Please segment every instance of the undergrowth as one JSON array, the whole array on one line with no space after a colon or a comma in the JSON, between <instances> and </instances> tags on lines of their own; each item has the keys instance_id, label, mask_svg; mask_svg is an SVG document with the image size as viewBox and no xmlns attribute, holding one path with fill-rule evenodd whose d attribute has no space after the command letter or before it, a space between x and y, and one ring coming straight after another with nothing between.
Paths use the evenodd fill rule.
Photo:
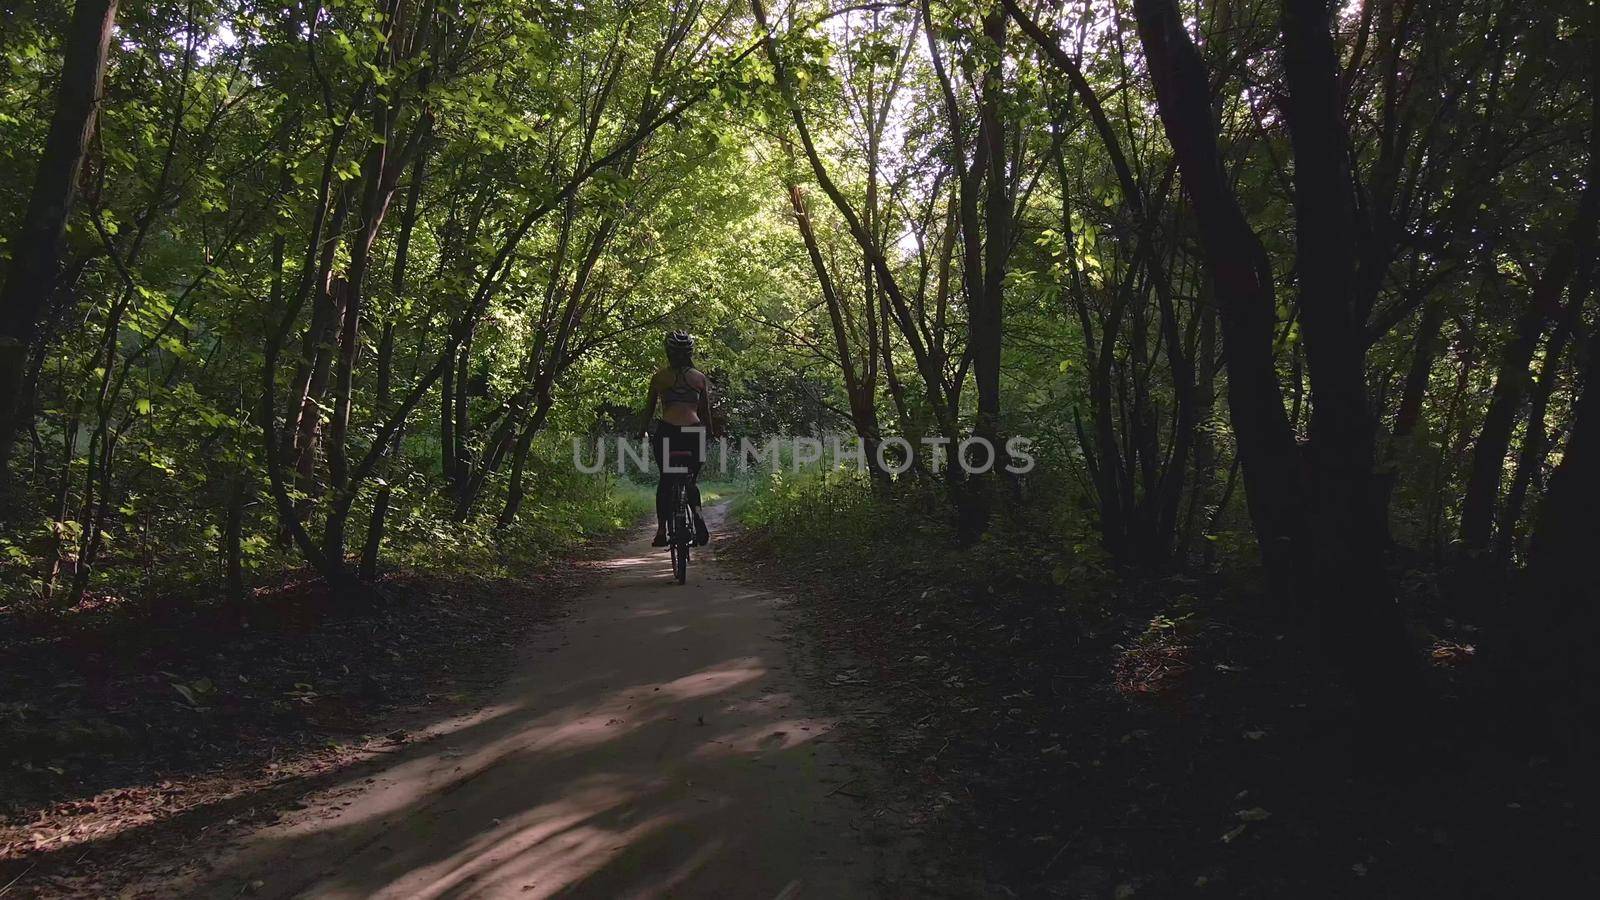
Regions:
<instances>
[{"instance_id":1,"label":"undergrowth","mask_svg":"<svg viewBox=\"0 0 1600 900\"><path fill-rule=\"evenodd\" d=\"M524 503L509 527L499 523L505 485L492 483L470 518L456 521L453 496L420 470L388 480L391 498L379 564L382 573L518 577L545 570L586 543L635 525L653 510L653 489L616 476L574 472L566 455L537 444L529 459ZM188 515L151 516L108 529L107 550L94 571L83 602L70 610L64 603L72 569L71 542L57 539L47 521L17 541L0 541L0 614L42 626L86 612L126 614L183 604L207 605L223 601L224 542L219 522L198 521ZM259 496L247 503L241 545L246 587L252 594L271 593L288 581L297 581L303 564L287 542L273 537L278 532L273 504ZM351 549L359 549L365 542L371 498L364 498L352 519Z\"/></svg>"},{"instance_id":2,"label":"undergrowth","mask_svg":"<svg viewBox=\"0 0 1600 900\"><path fill-rule=\"evenodd\" d=\"M1057 507L998 501L990 529L977 542L961 546L944 496L929 488L904 481L875 487L864 474L848 469L778 472L756 483L734 503L733 514L770 544L770 551L780 558L826 558L831 569L873 572L874 576L894 580L913 576L954 589L977 587L987 594L1010 589L1064 591L1071 599L1096 604L1115 578L1101 547L1079 519Z\"/></svg>"}]
</instances>

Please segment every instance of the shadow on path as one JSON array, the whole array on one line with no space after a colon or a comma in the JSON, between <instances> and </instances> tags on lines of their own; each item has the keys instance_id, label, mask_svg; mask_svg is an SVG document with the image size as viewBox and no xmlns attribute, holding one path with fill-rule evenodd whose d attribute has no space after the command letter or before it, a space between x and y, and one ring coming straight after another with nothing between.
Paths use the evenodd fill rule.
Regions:
<instances>
[{"instance_id":1,"label":"shadow on path","mask_svg":"<svg viewBox=\"0 0 1600 900\"><path fill-rule=\"evenodd\" d=\"M574 615L562 626L534 640L516 674L492 703L473 714L437 724L420 741L312 784L302 809L226 848L179 880L139 886L138 896L377 897L862 897L883 895L889 849L867 847L856 827L862 811L844 788L849 781L872 778L835 744L831 722L812 715L798 696L774 615L783 597L742 585L718 569L712 551L697 555L686 587L670 583L665 555L641 538L619 549L601 586L574 601Z\"/></svg>"}]
</instances>

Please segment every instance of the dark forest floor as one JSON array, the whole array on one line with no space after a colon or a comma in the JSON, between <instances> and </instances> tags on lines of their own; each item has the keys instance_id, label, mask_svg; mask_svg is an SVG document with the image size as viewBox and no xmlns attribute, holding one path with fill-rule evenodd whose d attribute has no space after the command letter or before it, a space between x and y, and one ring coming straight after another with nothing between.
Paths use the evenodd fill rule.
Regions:
<instances>
[{"instance_id":1,"label":"dark forest floor","mask_svg":"<svg viewBox=\"0 0 1600 900\"><path fill-rule=\"evenodd\" d=\"M340 605L318 584L293 580L253 593L245 627L237 610L218 604L185 604L166 611L107 609L72 615L46 627L0 623L0 655L7 676L0 683L0 895L15 880L28 893L70 892L75 882L107 889L185 858L186 848L236 824L273 821L295 797L347 768L406 743L408 722L427 722L469 704L503 679L527 633L555 621L560 602L592 577L587 567L563 565L559 572L511 578L396 575L382 581L383 600L376 605ZM581 556L599 555L603 542Z\"/></svg>"},{"instance_id":2,"label":"dark forest floor","mask_svg":"<svg viewBox=\"0 0 1600 900\"><path fill-rule=\"evenodd\" d=\"M1027 572L971 571L953 579L905 571L873 572L786 544L780 553L770 535L756 530L723 553L751 575L782 583L813 600L795 614L816 668L851 738L868 746L902 776L899 802L933 833L923 867L954 896L1084 897L1211 896L1244 897L1593 896L1600 887L1600 865L1591 854L1597 819L1587 759L1559 764L1535 753L1498 748L1473 702L1474 660L1464 641L1425 639L1430 697L1414 721L1421 748L1385 774L1365 774L1352 763L1351 715L1325 672L1262 617L1249 614L1220 582L1178 579L1120 585L1107 596L1088 597Z\"/></svg>"},{"instance_id":3,"label":"dark forest floor","mask_svg":"<svg viewBox=\"0 0 1600 900\"><path fill-rule=\"evenodd\" d=\"M921 571L909 564L838 567L822 546L808 550L755 530L718 545L722 560L808 599L788 613L806 670L852 739L899 774L895 785L839 788L893 793L861 798L894 830L919 832L927 851L917 864L916 893L963 897L1359 896L1363 897L1593 895L1600 886L1600 866L1589 858L1598 809L1587 763L1499 747L1473 699L1477 681L1469 628L1442 619L1426 629L1430 698L1415 718L1423 749L1388 774L1363 774L1352 763L1351 715L1324 670L1217 578L1055 586L1033 571ZM257 592L246 629L228 608L201 604L162 614L109 610L78 616L47 632L0 628L6 679L0 682L0 890L64 894L85 883L103 889L156 873L234 827L273 821L307 791L412 739L405 728L469 704L502 679L528 632L553 622L566 597L591 577L583 566L523 579L397 576L386 581L387 605L343 609L318 588L295 582Z\"/></svg>"}]
</instances>

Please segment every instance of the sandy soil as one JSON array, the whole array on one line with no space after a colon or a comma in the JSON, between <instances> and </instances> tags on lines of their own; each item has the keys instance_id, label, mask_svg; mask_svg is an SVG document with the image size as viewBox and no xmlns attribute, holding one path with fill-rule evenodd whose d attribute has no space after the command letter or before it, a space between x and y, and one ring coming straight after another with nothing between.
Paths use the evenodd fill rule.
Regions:
<instances>
[{"instance_id":1,"label":"sandy soil","mask_svg":"<svg viewBox=\"0 0 1600 900\"><path fill-rule=\"evenodd\" d=\"M869 812L856 799L879 775L839 744L834 725L807 703L778 633L783 596L744 585L717 566L714 547L695 556L686 587L670 582L666 557L641 534L603 563L608 576L573 604L574 614L562 625L532 640L515 675L494 701L475 713L429 726L397 746L385 763L299 801L300 810L225 847L193 874L174 882L141 885L141 896L374 897L592 897L842 898L893 895L892 878L904 859L904 841L864 840Z\"/></svg>"}]
</instances>

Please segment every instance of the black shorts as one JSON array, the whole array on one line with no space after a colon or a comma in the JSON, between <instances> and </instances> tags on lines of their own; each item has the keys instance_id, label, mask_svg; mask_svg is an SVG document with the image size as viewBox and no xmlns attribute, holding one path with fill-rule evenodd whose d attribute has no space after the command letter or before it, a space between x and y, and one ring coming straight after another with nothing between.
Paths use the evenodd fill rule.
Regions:
<instances>
[{"instance_id":1,"label":"black shorts","mask_svg":"<svg viewBox=\"0 0 1600 900\"><path fill-rule=\"evenodd\" d=\"M658 467L665 473L666 462L670 460L671 464L697 475L704 461L706 433L704 425L681 426L656 420L652 449Z\"/></svg>"}]
</instances>

